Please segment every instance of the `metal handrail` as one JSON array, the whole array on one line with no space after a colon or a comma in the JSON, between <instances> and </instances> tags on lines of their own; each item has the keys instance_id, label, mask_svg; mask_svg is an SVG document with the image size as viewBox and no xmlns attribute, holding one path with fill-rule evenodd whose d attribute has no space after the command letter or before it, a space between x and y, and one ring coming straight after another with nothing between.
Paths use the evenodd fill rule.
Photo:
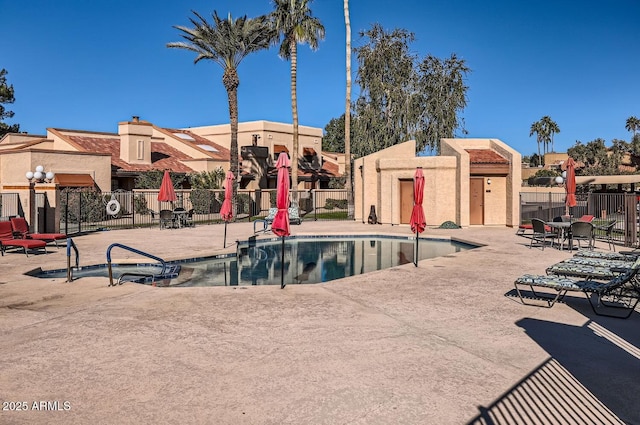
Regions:
<instances>
[{"instance_id":1,"label":"metal handrail","mask_svg":"<svg viewBox=\"0 0 640 425\"><path fill-rule=\"evenodd\" d=\"M122 248L123 249L145 257L150 258L161 263L162 269L159 275L164 275L167 266L165 261L162 259L153 255L125 245L118 243L112 243L107 249L107 254L106 252L109 277L109 286L114 286L121 283L120 280L114 284L113 279L112 267L111 258L111 250L116 247Z\"/></svg>"},{"instance_id":2,"label":"metal handrail","mask_svg":"<svg viewBox=\"0 0 640 425\"><path fill-rule=\"evenodd\" d=\"M71 262L71 249L73 249L76 255L75 260L75 268L78 269L79 267L79 252L72 238L67 238L67 245L66 249L67 261L67 282L71 282L73 280Z\"/></svg>"}]
</instances>

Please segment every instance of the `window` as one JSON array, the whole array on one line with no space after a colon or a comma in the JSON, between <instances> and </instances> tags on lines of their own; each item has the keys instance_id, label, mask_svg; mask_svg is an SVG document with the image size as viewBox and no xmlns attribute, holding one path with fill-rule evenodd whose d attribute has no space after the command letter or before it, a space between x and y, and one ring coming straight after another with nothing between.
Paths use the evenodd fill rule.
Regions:
<instances>
[{"instance_id":1,"label":"window","mask_svg":"<svg viewBox=\"0 0 640 425\"><path fill-rule=\"evenodd\" d=\"M142 140L138 140L137 143L137 159L140 160L144 160L144 141Z\"/></svg>"}]
</instances>

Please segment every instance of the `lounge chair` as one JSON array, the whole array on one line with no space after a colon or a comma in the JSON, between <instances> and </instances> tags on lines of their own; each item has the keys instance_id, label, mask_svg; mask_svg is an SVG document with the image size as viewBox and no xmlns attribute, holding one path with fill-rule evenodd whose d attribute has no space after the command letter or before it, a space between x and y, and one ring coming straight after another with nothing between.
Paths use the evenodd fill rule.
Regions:
<instances>
[{"instance_id":1,"label":"lounge chair","mask_svg":"<svg viewBox=\"0 0 640 425\"><path fill-rule=\"evenodd\" d=\"M34 250L39 248L43 248L46 254L46 242L41 240L29 239L15 239L13 235L13 229L10 221L0 221L0 251L3 257L7 247L11 247L22 248L26 256L28 257L28 250Z\"/></svg>"},{"instance_id":2,"label":"lounge chair","mask_svg":"<svg viewBox=\"0 0 640 425\"><path fill-rule=\"evenodd\" d=\"M620 318L628 318L633 312L640 299L640 287L637 280L637 273L640 266L640 258L634 262L630 268L620 269L620 273L606 282L586 279L579 279L553 275L536 275L526 274L516 279L514 285L518 296L524 305L528 305L551 308L557 301L561 301L569 291L581 292L585 294L594 313L598 315ZM535 299L545 303L535 302L526 302L522 292L523 287L528 288ZM607 309L622 309L622 314L609 314ZM536 289L556 290L556 294L546 292L537 292ZM597 298L594 303L593 297Z\"/></svg>"},{"instance_id":3,"label":"lounge chair","mask_svg":"<svg viewBox=\"0 0 640 425\"><path fill-rule=\"evenodd\" d=\"M276 208L270 208L267 216L263 219L258 219L254 220L254 233L261 231L265 233L270 230L270 227L274 219L278 209ZM290 224L294 224L301 225L301 219L299 215L299 210L296 206L288 207L289 219ZM256 230L256 225L259 223L263 224L263 228L259 230Z\"/></svg>"},{"instance_id":4,"label":"lounge chair","mask_svg":"<svg viewBox=\"0 0 640 425\"><path fill-rule=\"evenodd\" d=\"M53 242L58 249L58 240L67 240L67 235L63 233L30 233L28 224L25 218L21 217L15 217L10 219L14 234L14 238L24 239L28 239L41 240L47 243Z\"/></svg>"},{"instance_id":5,"label":"lounge chair","mask_svg":"<svg viewBox=\"0 0 640 425\"><path fill-rule=\"evenodd\" d=\"M594 219L595 217L592 215L582 215L578 220L578 221L587 222L591 223Z\"/></svg>"},{"instance_id":6,"label":"lounge chair","mask_svg":"<svg viewBox=\"0 0 640 425\"><path fill-rule=\"evenodd\" d=\"M618 260L633 261L640 256L640 250L636 251L607 252L599 251L580 250L574 254L574 257L581 257L592 258L605 259Z\"/></svg>"}]
</instances>

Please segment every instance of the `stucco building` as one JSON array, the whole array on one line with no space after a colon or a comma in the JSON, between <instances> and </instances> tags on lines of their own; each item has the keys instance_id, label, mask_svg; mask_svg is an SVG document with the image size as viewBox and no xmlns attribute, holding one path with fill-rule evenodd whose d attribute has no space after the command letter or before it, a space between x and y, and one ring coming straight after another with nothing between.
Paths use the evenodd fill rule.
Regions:
<instances>
[{"instance_id":1,"label":"stucco building","mask_svg":"<svg viewBox=\"0 0 640 425\"><path fill-rule=\"evenodd\" d=\"M416 141L405 142L356 160L354 168L354 183L355 219L367 222L373 205L379 222L396 225L409 223L413 204L413 178L416 168L422 167L425 178L424 200L423 204L427 225L434 226L450 220L461 226L486 225L516 226L519 222L519 194L521 186L521 155L498 139L441 139L440 156L416 156Z\"/></svg>"}]
</instances>

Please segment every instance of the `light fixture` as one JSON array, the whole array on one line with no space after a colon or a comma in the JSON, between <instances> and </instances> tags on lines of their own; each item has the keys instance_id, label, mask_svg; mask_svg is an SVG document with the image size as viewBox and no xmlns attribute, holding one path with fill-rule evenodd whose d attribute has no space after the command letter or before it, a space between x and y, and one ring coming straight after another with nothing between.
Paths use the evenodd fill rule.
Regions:
<instances>
[{"instance_id":1,"label":"light fixture","mask_svg":"<svg viewBox=\"0 0 640 425\"><path fill-rule=\"evenodd\" d=\"M491 180L489 177L486 182L487 182L487 185L491 185Z\"/></svg>"},{"instance_id":2,"label":"light fixture","mask_svg":"<svg viewBox=\"0 0 640 425\"><path fill-rule=\"evenodd\" d=\"M562 172L561 175L563 179L566 179L567 175L567 174L566 170Z\"/></svg>"},{"instance_id":3,"label":"light fixture","mask_svg":"<svg viewBox=\"0 0 640 425\"><path fill-rule=\"evenodd\" d=\"M35 167L35 171L27 171L25 174L26 177L30 182L35 183L51 182L55 178L55 174L51 171L45 173L43 165L39 165Z\"/></svg>"},{"instance_id":4,"label":"light fixture","mask_svg":"<svg viewBox=\"0 0 640 425\"><path fill-rule=\"evenodd\" d=\"M555 182L558 184L562 184L564 183L564 179L563 176L558 176L555 178ZM563 174L565 174L564 172Z\"/></svg>"}]
</instances>

